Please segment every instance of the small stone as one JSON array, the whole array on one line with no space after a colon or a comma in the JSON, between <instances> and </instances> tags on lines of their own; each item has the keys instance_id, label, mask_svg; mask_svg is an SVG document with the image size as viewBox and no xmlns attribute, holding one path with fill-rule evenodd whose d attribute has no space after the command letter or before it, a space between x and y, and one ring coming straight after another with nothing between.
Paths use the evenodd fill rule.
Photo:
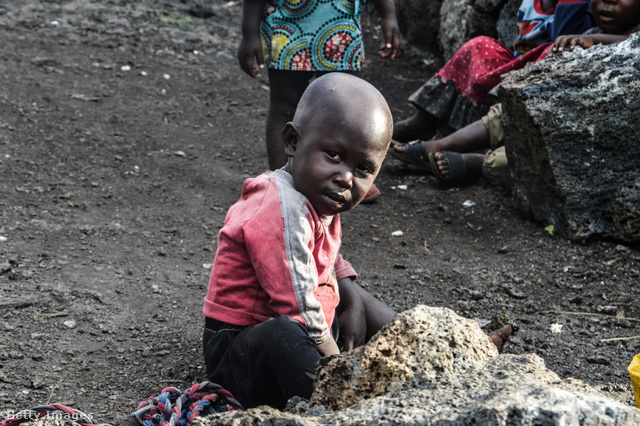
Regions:
<instances>
[{"instance_id":1,"label":"small stone","mask_svg":"<svg viewBox=\"0 0 640 426\"><path fill-rule=\"evenodd\" d=\"M163 78L167 80L169 80L171 78L170 75L165 73L164 75L163 73Z\"/></svg>"},{"instance_id":2,"label":"small stone","mask_svg":"<svg viewBox=\"0 0 640 426\"><path fill-rule=\"evenodd\" d=\"M63 323L67 328L72 329L76 327L76 321L74 320L66 320L68 321L64 321Z\"/></svg>"},{"instance_id":3,"label":"small stone","mask_svg":"<svg viewBox=\"0 0 640 426\"><path fill-rule=\"evenodd\" d=\"M478 290L471 290L470 292L469 290L469 295L472 300L480 300L484 298L484 293Z\"/></svg>"},{"instance_id":4,"label":"small stone","mask_svg":"<svg viewBox=\"0 0 640 426\"><path fill-rule=\"evenodd\" d=\"M398 230L396 231L394 231L390 234L394 237L400 237L404 235L403 232L404 231Z\"/></svg>"},{"instance_id":5,"label":"small stone","mask_svg":"<svg viewBox=\"0 0 640 426\"><path fill-rule=\"evenodd\" d=\"M179 151L174 151L173 154L179 157L184 157L186 156L185 152L178 150Z\"/></svg>"},{"instance_id":6,"label":"small stone","mask_svg":"<svg viewBox=\"0 0 640 426\"><path fill-rule=\"evenodd\" d=\"M550 329L551 333L554 334L560 334L562 330L563 325L558 323L553 323L555 324L551 324Z\"/></svg>"},{"instance_id":7,"label":"small stone","mask_svg":"<svg viewBox=\"0 0 640 426\"><path fill-rule=\"evenodd\" d=\"M598 306L597 311L607 315L616 315L618 311L618 309L616 306L612 306L609 305L605 306Z\"/></svg>"},{"instance_id":8,"label":"small stone","mask_svg":"<svg viewBox=\"0 0 640 426\"><path fill-rule=\"evenodd\" d=\"M525 299L526 297L526 295L522 292L512 287L506 287L505 290L506 290L508 295L514 298L519 299Z\"/></svg>"},{"instance_id":9,"label":"small stone","mask_svg":"<svg viewBox=\"0 0 640 426\"><path fill-rule=\"evenodd\" d=\"M608 366L612 363L607 358L600 356L591 356L593 357L589 357L586 359L588 363L594 364L604 365Z\"/></svg>"}]
</instances>

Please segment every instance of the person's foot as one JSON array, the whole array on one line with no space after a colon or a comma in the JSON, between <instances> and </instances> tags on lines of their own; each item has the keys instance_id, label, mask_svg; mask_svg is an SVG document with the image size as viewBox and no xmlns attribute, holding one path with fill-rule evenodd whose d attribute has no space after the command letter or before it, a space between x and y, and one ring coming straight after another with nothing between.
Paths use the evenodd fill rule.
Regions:
<instances>
[{"instance_id":1,"label":"person's foot","mask_svg":"<svg viewBox=\"0 0 640 426\"><path fill-rule=\"evenodd\" d=\"M375 184L372 184L369 190L362 201L360 202L364 204L371 203L377 199L381 195L380 191Z\"/></svg>"},{"instance_id":2,"label":"person's foot","mask_svg":"<svg viewBox=\"0 0 640 426\"><path fill-rule=\"evenodd\" d=\"M504 345L508 342L513 329L511 325L507 324L498 330L493 332L488 335L489 337L495 345L499 352L502 352L504 348Z\"/></svg>"},{"instance_id":3,"label":"person's foot","mask_svg":"<svg viewBox=\"0 0 640 426\"><path fill-rule=\"evenodd\" d=\"M461 180L470 181L479 179L482 175L482 167L484 160L484 154L471 153L467 154L461 154L466 164L466 176L456 176L456 181ZM445 181L452 175L452 168L446 155L442 151L433 153L438 172Z\"/></svg>"},{"instance_id":4,"label":"person's foot","mask_svg":"<svg viewBox=\"0 0 640 426\"><path fill-rule=\"evenodd\" d=\"M394 128L392 138L394 141L405 143L417 139L429 140L436 134L436 122L435 118L426 112L418 108L418 111L410 118L394 123Z\"/></svg>"}]
</instances>

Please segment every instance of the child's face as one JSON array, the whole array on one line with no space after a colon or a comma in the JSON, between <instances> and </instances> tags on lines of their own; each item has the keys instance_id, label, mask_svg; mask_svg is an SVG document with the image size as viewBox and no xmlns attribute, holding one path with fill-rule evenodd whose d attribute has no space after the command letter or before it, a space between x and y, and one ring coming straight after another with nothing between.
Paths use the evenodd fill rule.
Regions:
<instances>
[{"instance_id":1,"label":"child's face","mask_svg":"<svg viewBox=\"0 0 640 426\"><path fill-rule=\"evenodd\" d=\"M593 16L597 25L604 33L613 34L624 34L640 23L640 0L591 0L591 7Z\"/></svg>"},{"instance_id":2,"label":"child's face","mask_svg":"<svg viewBox=\"0 0 640 426\"><path fill-rule=\"evenodd\" d=\"M378 130L367 127L355 119L331 117L332 112L320 112L299 129L292 123L288 123L283 133L287 154L290 158L289 166L297 189L309 199L317 214L324 216L331 216L351 209L361 202L377 175L389 144L389 133L386 127L387 117L382 117L374 122L381 123Z\"/></svg>"}]
</instances>

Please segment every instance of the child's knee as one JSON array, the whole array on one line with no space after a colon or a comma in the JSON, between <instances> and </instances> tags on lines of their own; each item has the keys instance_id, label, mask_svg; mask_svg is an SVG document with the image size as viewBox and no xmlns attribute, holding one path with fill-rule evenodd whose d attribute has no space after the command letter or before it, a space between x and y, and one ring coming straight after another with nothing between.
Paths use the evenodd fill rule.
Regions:
<instances>
[{"instance_id":1,"label":"child's knee","mask_svg":"<svg viewBox=\"0 0 640 426\"><path fill-rule=\"evenodd\" d=\"M288 316L283 315L276 318L268 320L255 326L253 331L261 342L271 345L277 345L285 343L298 338L310 337L306 329L302 324Z\"/></svg>"}]
</instances>

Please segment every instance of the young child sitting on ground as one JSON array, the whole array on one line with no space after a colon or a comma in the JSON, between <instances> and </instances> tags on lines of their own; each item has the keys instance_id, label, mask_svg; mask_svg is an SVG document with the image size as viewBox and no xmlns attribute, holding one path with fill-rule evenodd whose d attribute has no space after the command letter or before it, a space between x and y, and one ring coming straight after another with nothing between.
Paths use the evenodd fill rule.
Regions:
<instances>
[{"instance_id":1,"label":"young child sitting on ground","mask_svg":"<svg viewBox=\"0 0 640 426\"><path fill-rule=\"evenodd\" d=\"M342 73L331 73L317 79L304 92L292 122L287 123L282 134L288 161L285 167L246 181L239 201L230 208L219 236L218 246L203 310L207 320L203 340L208 379L228 389L246 407L267 404L281 409L292 396L309 398L312 392L317 362L323 356L339 353L336 336L339 321L346 351L362 343L395 317L395 312L351 281L357 274L338 252L341 241L340 213L352 209L361 202L378 173L391 139L392 119L385 99L374 87L357 77Z\"/></svg>"},{"instance_id":2,"label":"young child sitting on ground","mask_svg":"<svg viewBox=\"0 0 640 426\"><path fill-rule=\"evenodd\" d=\"M503 130L501 120L502 112L501 105L497 104L481 119L441 139L433 141L415 141L403 146L394 146L393 150L408 159L416 158L415 164L433 173L438 180L448 183L473 182L483 176L494 183L506 183L510 178L507 159L505 154ZM551 52L561 52L568 46L571 50L576 46L589 48L597 44L610 44L625 40L633 33L640 31L640 0L591 0L591 8L597 26L580 35L569 35L559 36L549 48ZM491 151L482 153L486 148Z\"/></svg>"},{"instance_id":3,"label":"young child sitting on ground","mask_svg":"<svg viewBox=\"0 0 640 426\"><path fill-rule=\"evenodd\" d=\"M239 201L230 208L219 235L217 252L203 309L206 318L203 342L208 379L225 387L247 408L265 404L281 409L292 396L309 398L312 392L316 366L321 357L339 353L338 336L342 338L344 351L361 345L394 317L396 313L353 282L356 272L338 253L341 241L340 213L350 210L361 202L379 171L391 140L392 122L390 110L382 95L370 84L354 76L342 73L330 73L315 80L304 93L292 121L286 124L282 134L288 161L285 167L246 181ZM512 332L508 325L489 336L499 349Z\"/></svg>"}]
</instances>

